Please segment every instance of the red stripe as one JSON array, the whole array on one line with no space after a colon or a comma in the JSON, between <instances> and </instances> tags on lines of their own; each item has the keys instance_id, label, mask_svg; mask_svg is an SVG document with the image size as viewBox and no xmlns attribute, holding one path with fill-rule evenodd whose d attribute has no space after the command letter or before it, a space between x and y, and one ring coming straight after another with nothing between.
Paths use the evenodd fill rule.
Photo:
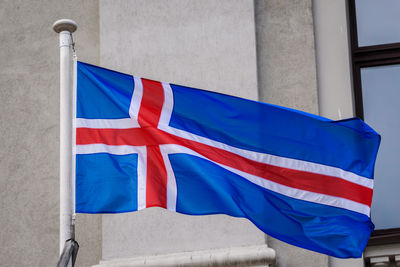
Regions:
<instances>
[{"instance_id":1,"label":"red stripe","mask_svg":"<svg viewBox=\"0 0 400 267\"><path fill-rule=\"evenodd\" d=\"M165 141L157 132L157 127L161 113L164 100L164 91L160 82L142 79L143 89L143 95L139 112L138 121L142 130L139 134L131 136L137 137L136 141L134 138L128 139L136 142L140 141L147 146L147 175L146 198L146 207L151 207L155 206L167 208L167 174L166 170L159 147L159 144Z\"/></svg>"},{"instance_id":2,"label":"red stripe","mask_svg":"<svg viewBox=\"0 0 400 267\"><path fill-rule=\"evenodd\" d=\"M324 194L332 196L344 198L370 206L372 201L372 189L335 177L303 171L285 168L254 161L243 157L231 152L209 146L198 142L181 139L180 144L193 150L211 160L244 172L284 185L295 188L312 192Z\"/></svg>"},{"instance_id":3,"label":"red stripe","mask_svg":"<svg viewBox=\"0 0 400 267\"><path fill-rule=\"evenodd\" d=\"M161 113L162 108L164 101L164 92L162 86L163 85L159 82L145 79L142 79L143 89L143 95L140 108L138 117L138 121L141 127L146 127L150 126L157 127Z\"/></svg>"},{"instance_id":4,"label":"red stripe","mask_svg":"<svg viewBox=\"0 0 400 267\"><path fill-rule=\"evenodd\" d=\"M179 138L163 132L155 128L150 126L143 128L117 129L107 129L85 128L76 128L76 144L81 145L97 143L101 143L109 145L126 145L137 146L156 145L163 144L176 143Z\"/></svg>"},{"instance_id":5,"label":"red stripe","mask_svg":"<svg viewBox=\"0 0 400 267\"><path fill-rule=\"evenodd\" d=\"M167 174L164 162L158 145L156 146L147 146L147 174L146 197L146 207L160 207L167 208Z\"/></svg>"},{"instance_id":6,"label":"red stripe","mask_svg":"<svg viewBox=\"0 0 400 267\"><path fill-rule=\"evenodd\" d=\"M127 129L119 130L77 128L77 144L103 143L110 145L132 145L136 146L149 144L153 145L162 144L178 144L189 148L209 159L219 163L242 171L280 184L299 189L347 199L370 206L372 199L372 189L335 177L296 170L279 167L251 160L230 152L203 144L174 136L157 129L152 128L140 129Z\"/></svg>"}]
</instances>

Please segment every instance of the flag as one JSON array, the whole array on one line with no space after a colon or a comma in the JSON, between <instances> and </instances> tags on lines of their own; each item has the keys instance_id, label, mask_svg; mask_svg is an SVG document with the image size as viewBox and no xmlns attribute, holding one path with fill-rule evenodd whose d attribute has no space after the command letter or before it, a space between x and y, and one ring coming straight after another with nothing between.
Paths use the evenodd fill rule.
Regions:
<instances>
[{"instance_id":1,"label":"flag","mask_svg":"<svg viewBox=\"0 0 400 267\"><path fill-rule=\"evenodd\" d=\"M374 228L370 218L374 165L381 136L358 118L336 121L303 112L264 103L197 89L135 77L84 63L78 61L77 74L76 146L76 211L82 213L115 213L136 211L149 207L160 207L188 215L222 214L247 218L265 233L293 245L341 258L360 257Z\"/></svg>"}]
</instances>

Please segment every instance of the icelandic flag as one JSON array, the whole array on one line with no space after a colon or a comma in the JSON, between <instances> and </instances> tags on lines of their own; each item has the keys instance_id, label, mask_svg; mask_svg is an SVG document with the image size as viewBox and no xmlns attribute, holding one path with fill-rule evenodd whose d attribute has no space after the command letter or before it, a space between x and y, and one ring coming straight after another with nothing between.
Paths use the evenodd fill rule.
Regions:
<instances>
[{"instance_id":1,"label":"icelandic flag","mask_svg":"<svg viewBox=\"0 0 400 267\"><path fill-rule=\"evenodd\" d=\"M304 248L341 258L360 257L374 228L370 218L374 165L381 136L358 118L337 121L282 107L202 90L135 77L84 63L78 61L77 72L76 151L76 211L82 213L115 213L135 211L155 206L190 215L222 214L247 218L265 233L288 243Z\"/></svg>"}]
</instances>

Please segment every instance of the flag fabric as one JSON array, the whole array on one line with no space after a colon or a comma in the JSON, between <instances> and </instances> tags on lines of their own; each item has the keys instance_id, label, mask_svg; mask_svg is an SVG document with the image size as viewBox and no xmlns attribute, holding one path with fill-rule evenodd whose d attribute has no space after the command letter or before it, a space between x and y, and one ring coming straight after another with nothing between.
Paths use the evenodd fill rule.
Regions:
<instances>
[{"instance_id":1,"label":"flag fabric","mask_svg":"<svg viewBox=\"0 0 400 267\"><path fill-rule=\"evenodd\" d=\"M82 213L115 213L136 211L149 207L160 207L188 215L222 214L247 218L265 233L293 245L341 258L360 257L374 228L370 218L374 165L381 136L358 118L336 121L303 112L264 103L197 89L135 77L84 63L78 61L77 82L76 140L76 211Z\"/></svg>"}]
</instances>

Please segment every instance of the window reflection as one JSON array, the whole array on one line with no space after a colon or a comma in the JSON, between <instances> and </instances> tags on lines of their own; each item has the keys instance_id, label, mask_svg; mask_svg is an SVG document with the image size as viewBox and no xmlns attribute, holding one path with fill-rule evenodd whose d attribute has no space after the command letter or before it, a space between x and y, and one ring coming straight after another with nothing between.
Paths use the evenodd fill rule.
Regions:
<instances>
[{"instance_id":1,"label":"window reflection","mask_svg":"<svg viewBox=\"0 0 400 267\"><path fill-rule=\"evenodd\" d=\"M356 0L356 16L357 20L358 42L360 47L365 46L400 42L400 0Z\"/></svg>"},{"instance_id":2,"label":"window reflection","mask_svg":"<svg viewBox=\"0 0 400 267\"><path fill-rule=\"evenodd\" d=\"M399 101L400 97L400 65L390 65L386 66L363 68L361 70L362 90L365 121L379 133L382 137L381 145L378 154L375 170L375 177L374 194L372 206L372 219L377 229L395 228L400 227L400 173L398 168L400 165L400 105Z\"/></svg>"}]
</instances>

